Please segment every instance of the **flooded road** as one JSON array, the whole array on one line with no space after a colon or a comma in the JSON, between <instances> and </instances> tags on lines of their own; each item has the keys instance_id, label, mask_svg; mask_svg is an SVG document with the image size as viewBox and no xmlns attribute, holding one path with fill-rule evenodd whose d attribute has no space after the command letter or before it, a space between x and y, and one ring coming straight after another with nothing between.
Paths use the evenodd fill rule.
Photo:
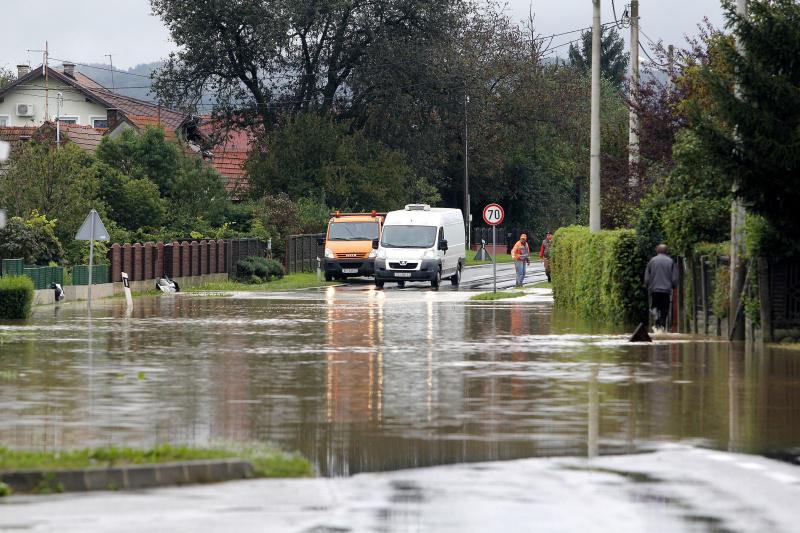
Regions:
<instances>
[{"instance_id":1,"label":"flooded road","mask_svg":"<svg viewBox=\"0 0 800 533\"><path fill-rule=\"evenodd\" d=\"M800 438L800 359L795 352L775 350L757 354L722 342L675 339L650 345L628 345L623 332L595 330L566 316L554 315L547 297L495 303L466 302L468 293L446 290L433 292L420 286L401 290L344 287L282 294L183 295L137 299L133 314L127 318L123 299L96 303L90 320L82 305L39 308L28 325L0 323L0 444L17 448L48 449L116 444L148 446L160 442L202 444L221 441L268 441L306 455L324 477L443 464L536 457L624 454L651 450L665 443L680 443L718 450L787 457L797 454Z\"/></svg>"}]
</instances>

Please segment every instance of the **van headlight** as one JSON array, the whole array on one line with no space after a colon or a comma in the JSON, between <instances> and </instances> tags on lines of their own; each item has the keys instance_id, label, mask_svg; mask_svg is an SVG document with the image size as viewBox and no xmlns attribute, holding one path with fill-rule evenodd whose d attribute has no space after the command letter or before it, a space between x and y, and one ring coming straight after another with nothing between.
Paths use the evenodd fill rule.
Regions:
<instances>
[{"instance_id":1,"label":"van headlight","mask_svg":"<svg viewBox=\"0 0 800 533\"><path fill-rule=\"evenodd\" d=\"M423 254L423 259L434 259L438 258L438 253L436 250L428 249Z\"/></svg>"},{"instance_id":2,"label":"van headlight","mask_svg":"<svg viewBox=\"0 0 800 533\"><path fill-rule=\"evenodd\" d=\"M334 259L335 257L335 255L331 249L327 248L325 248L324 254L326 259Z\"/></svg>"},{"instance_id":3,"label":"van headlight","mask_svg":"<svg viewBox=\"0 0 800 533\"><path fill-rule=\"evenodd\" d=\"M384 261L387 257L387 254L386 249L382 248L377 249L379 250L372 250L376 252L377 252L375 257L378 259L383 259Z\"/></svg>"}]
</instances>

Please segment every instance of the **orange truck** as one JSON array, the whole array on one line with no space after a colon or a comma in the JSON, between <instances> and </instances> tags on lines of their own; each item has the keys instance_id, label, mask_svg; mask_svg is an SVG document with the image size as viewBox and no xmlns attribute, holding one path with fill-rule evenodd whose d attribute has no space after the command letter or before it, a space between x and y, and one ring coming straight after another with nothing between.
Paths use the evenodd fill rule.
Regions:
<instances>
[{"instance_id":1,"label":"orange truck","mask_svg":"<svg viewBox=\"0 0 800 533\"><path fill-rule=\"evenodd\" d=\"M380 238L385 213L378 213L373 211L369 213L343 213L337 212L331 215L329 222L325 240L324 263L325 277L326 281L358 276L373 276L376 251L373 247L373 242Z\"/></svg>"}]
</instances>

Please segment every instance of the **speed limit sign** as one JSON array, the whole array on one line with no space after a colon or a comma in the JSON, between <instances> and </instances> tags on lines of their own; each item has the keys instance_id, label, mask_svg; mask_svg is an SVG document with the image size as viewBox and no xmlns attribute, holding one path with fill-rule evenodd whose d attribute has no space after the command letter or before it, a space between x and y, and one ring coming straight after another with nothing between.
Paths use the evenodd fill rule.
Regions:
<instances>
[{"instance_id":1,"label":"speed limit sign","mask_svg":"<svg viewBox=\"0 0 800 533\"><path fill-rule=\"evenodd\" d=\"M486 206L483 211L483 218L486 223L491 226L495 226L501 224L504 219L504 211L502 207L495 203L493 203Z\"/></svg>"}]
</instances>

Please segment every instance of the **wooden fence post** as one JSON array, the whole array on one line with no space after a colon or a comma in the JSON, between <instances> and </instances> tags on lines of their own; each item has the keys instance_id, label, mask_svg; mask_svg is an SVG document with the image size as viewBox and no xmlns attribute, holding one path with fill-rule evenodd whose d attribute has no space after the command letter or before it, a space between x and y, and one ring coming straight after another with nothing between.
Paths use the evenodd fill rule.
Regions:
<instances>
[{"instance_id":1,"label":"wooden fence post","mask_svg":"<svg viewBox=\"0 0 800 533\"><path fill-rule=\"evenodd\" d=\"M768 343L773 341L774 336L772 320L772 309L770 281L770 266L769 259L764 257L759 257L757 261L758 263L758 286L759 294L762 336L763 342Z\"/></svg>"}]
</instances>

